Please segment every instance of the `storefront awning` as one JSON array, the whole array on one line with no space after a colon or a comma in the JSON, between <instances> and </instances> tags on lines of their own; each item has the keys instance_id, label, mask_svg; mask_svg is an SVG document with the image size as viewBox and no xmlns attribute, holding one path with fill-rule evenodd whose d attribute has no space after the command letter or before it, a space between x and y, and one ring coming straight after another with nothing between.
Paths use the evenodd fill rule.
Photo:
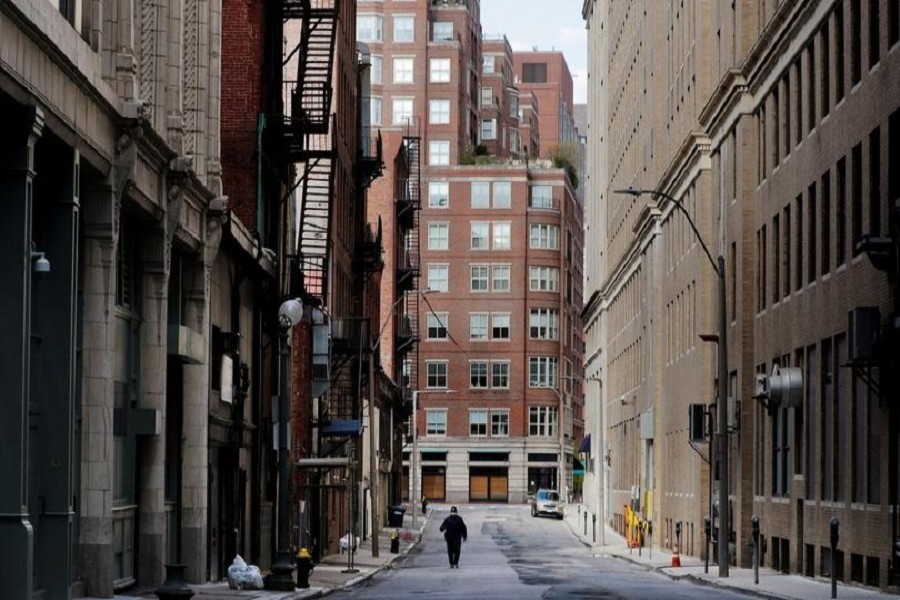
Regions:
<instances>
[{"instance_id":1,"label":"storefront awning","mask_svg":"<svg viewBox=\"0 0 900 600\"><path fill-rule=\"evenodd\" d=\"M579 453L590 453L591 449L591 434L589 433L584 436L579 449Z\"/></svg>"}]
</instances>

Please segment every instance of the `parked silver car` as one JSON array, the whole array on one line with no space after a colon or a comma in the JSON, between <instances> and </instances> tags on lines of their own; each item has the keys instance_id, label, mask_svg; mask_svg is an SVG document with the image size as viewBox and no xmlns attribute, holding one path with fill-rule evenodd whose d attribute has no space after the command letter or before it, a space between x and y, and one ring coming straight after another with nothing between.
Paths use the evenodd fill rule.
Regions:
<instances>
[{"instance_id":1,"label":"parked silver car","mask_svg":"<svg viewBox=\"0 0 900 600\"><path fill-rule=\"evenodd\" d=\"M532 517L536 517L540 515L549 515L561 520L564 515L564 506L558 490L538 489L531 502L531 513Z\"/></svg>"}]
</instances>

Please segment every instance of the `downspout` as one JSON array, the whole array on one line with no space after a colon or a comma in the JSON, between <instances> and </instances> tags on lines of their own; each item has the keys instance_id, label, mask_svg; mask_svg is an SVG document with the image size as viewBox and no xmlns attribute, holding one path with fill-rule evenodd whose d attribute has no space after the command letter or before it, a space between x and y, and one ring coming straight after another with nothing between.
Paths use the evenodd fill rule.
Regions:
<instances>
[{"instance_id":1,"label":"downspout","mask_svg":"<svg viewBox=\"0 0 900 600\"><path fill-rule=\"evenodd\" d=\"M257 144L256 148L257 166L257 188L256 193L257 205L257 209L256 213L257 219L256 229L260 236L260 244L262 247L263 237L265 229L265 210L263 180L263 136L266 126L266 121L265 114L261 112L258 116L257 129Z\"/></svg>"}]
</instances>

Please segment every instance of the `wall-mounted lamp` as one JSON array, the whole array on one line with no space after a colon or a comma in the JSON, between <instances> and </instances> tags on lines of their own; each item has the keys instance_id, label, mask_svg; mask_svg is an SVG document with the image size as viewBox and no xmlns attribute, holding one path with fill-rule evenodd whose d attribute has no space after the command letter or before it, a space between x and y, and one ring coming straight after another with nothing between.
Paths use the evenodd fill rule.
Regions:
<instances>
[{"instance_id":1,"label":"wall-mounted lamp","mask_svg":"<svg viewBox=\"0 0 900 600\"><path fill-rule=\"evenodd\" d=\"M212 218L218 219L223 224L227 221L230 215L229 202L228 196L218 196L210 201L208 207L207 206L208 215Z\"/></svg>"},{"instance_id":2,"label":"wall-mounted lamp","mask_svg":"<svg viewBox=\"0 0 900 600\"><path fill-rule=\"evenodd\" d=\"M50 272L51 269L49 260L45 257L45 253L34 249L34 244L32 241L31 259L33 262L33 270L37 273L45 273Z\"/></svg>"},{"instance_id":3,"label":"wall-mounted lamp","mask_svg":"<svg viewBox=\"0 0 900 600\"><path fill-rule=\"evenodd\" d=\"M608 449L604 457L605 463L606 461L607 466L611 466L611 449Z\"/></svg>"}]
</instances>

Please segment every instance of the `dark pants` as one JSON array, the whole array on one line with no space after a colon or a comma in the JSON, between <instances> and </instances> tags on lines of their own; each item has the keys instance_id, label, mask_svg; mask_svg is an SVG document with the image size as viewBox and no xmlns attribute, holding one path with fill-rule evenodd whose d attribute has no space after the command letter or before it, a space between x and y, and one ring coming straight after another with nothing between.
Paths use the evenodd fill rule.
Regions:
<instances>
[{"instance_id":1,"label":"dark pants","mask_svg":"<svg viewBox=\"0 0 900 600\"><path fill-rule=\"evenodd\" d=\"M459 561L461 546L461 541L455 541L447 540L447 544L448 556L450 565L457 565Z\"/></svg>"}]
</instances>

